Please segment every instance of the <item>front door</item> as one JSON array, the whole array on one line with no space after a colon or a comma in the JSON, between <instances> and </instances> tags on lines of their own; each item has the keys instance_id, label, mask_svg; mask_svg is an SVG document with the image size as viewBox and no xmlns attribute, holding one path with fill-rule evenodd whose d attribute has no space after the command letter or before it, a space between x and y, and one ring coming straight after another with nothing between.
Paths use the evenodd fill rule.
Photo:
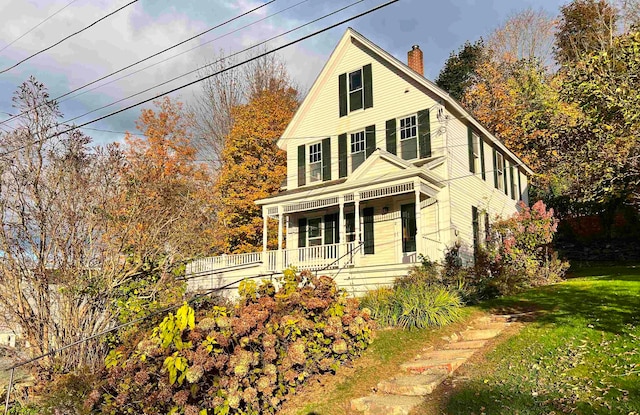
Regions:
<instances>
[{"instance_id":1,"label":"front door","mask_svg":"<svg viewBox=\"0 0 640 415\"><path fill-rule=\"evenodd\" d=\"M402 253L416 252L416 235L417 231L415 209L415 203L411 203L409 204L401 205L402 236Z\"/></svg>"}]
</instances>

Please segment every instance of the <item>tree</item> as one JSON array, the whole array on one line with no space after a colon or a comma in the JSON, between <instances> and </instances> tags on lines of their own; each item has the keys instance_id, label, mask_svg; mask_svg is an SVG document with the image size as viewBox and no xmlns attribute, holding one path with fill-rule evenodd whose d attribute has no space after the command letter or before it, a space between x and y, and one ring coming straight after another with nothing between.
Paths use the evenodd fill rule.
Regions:
<instances>
[{"instance_id":1,"label":"tree","mask_svg":"<svg viewBox=\"0 0 640 415\"><path fill-rule=\"evenodd\" d=\"M567 190L576 201L609 204L616 201L638 205L640 201L640 145L637 140L640 135L640 98L637 92L640 88L640 82L637 75L640 71L640 32L635 31L615 38L610 48L579 61L568 70L562 93L565 100L579 106L584 115L579 128L559 130L556 151L560 159L558 164L566 176L574 179L567 184Z\"/></svg>"},{"instance_id":2,"label":"tree","mask_svg":"<svg viewBox=\"0 0 640 415\"><path fill-rule=\"evenodd\" d=\"M39 355L61 346L100 332L112 324L109 308L111 287L115 270L106 259L117 259L117 254L101 239L107 228L102 203L112 197L117 188L116 173L122 162L117 148L95 149L89 147L90 139L77 130L61 134L68 127L57 123L62 117L56 102L50 101L46 87L32 77L20 86L13 99L16 111L25 112L16 131L0 136L0 216L2 223L0 234L0 305L23 338L30 343L32 354ZM105 345L99 340L93 340L74 350L69 350L38 362L43 369L50 370L55 367L65 370L80 366L101 364Z\"/></svg>"},{"instance_id":3,"label":"tree","mask_svg":"<svg viewBox=\"0 0 640 415\"><path fill-rule=\"evenodd\" d=\"M247 252L261 250L263 222L261 210L254 202L277 191L286 177L286 154L276 146L276 142L293 116L298 106L297 91L289 86L273 90L264 88L246 104L236 107L233 112L235 123L226 141L222 157L222 168L216 184L216 193L220 195L221 206L217 216L221 229L218 236L220 243L219 250L223 252Z\"/></svg>"},{"instance_id":4,"label":"tree","mask_svg":"<svg viewBox=\"0 0 640 415\"><path fill-rule=\"evenodd\" d=\"M435 82L440 87L449 93L455 99L460 101L469 87L473 82L474 76L478 67L483 61L485 57L485 47L482 38L472 44L467 41L456 53L452 51L449 57Z\"/></svg>"},{"instance_id":5,"label":"tree","mask_svg":"<svg viewBox=\"0 0 640 415\"><path fill-rule=\"evenodd\" d=\"M603 51L609 48L615 35L618 16L618 12L615 6L606 0L574 0L562 7L557 29L554 53L557 61L561 64L566 65L580 60L583 56L591 53Z\"/></svg>"},{"instance_id":6,"label":"tree","mask_svg":"<svg viewBox=\"0 0 640 415\"><path fill-rule=\"evenodd\" d=\"M552 50L554 37L555 21L542 9L535 11L530 7L508 17L501 26L494 30L488 39L487 46L492 52L493 57L502 60L514 60L531 62L537 60L547 69L552 63Z\"/></svg>"},{"instance_id":7,"label":"tree","mask_svg":"<svg viewBox=\"0 0 640 415\"><path fill-rule=\"evenodd\" d=\"M190 109L195 116L195 122L194 127L197 134L193 140L194 146L198 149L200 157L208 162L212 170L217 172L221 166L224 143L234 124L233 109L238 106L251 100L264 90L276 91L293 85L287 73L284 63L279 55L273 54L266 55L252 61L240 67L232 67L237 64L236 58L225 58L222 52L198 75L205 76L224 71L202 82L202 91L195 96L195 102ZM267 50L263 48L255 52L256 56Z\"/></svg>"},{"instance_id":8,"label":"tree","mask_svg":"<svg viewBox=\"0 0 640 415\"><path fill-rule=\"evenodd\" d=\"M181 269L184 262L193 257L209 253L214 238L212 233L215 202L211 189L213 183L205 166L196 161L196 150L193 146L190 130L192 122L189 114L182 109L182 104L166 98L155 103L157 109L143 109L136 124L139 131L143 133L141 137L128 133L125 138L124 164L120 174L121 186L115 198L108 203L111 222L108 238L118 245L118 249L126 256L126 267L122 270L118 308L122 320L148 313L179 294L174 288L181 286L173 281L173 275Z\"/></svg>"}]
</instances>

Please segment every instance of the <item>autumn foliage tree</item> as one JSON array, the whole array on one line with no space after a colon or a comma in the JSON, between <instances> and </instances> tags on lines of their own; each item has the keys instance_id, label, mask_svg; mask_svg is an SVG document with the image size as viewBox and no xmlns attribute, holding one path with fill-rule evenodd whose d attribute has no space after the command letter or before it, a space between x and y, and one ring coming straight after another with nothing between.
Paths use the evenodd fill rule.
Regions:
<instances>
[{"instance_id":1,"label":"autumn foliage tree","mask_svg":"<svg viewBox=\"0 0 640 415\"><path fill-rule=\"evenodd\" d=\"M127 134L125 138L124 155L124 164L120 174L121 180L120 192L109 204L113 220L108 237L117 244L125 256L127 266L122 277L127 284L122 285L122 297L119 303L120 311L137 316L140 312L148 312L163 301L157 296L175 294L172 289L176 286L171 277L181 269L185 260L208 252L213 238L211 231L214 212L214 199L211 193L212 182L204 165L196 161L196 150L192 144L190 115L183 111L181 103L165 98L155 102L156 109L143 109L136 125L142 136Z\"/></svg>"},{"instance_id":2,"label":"autumn foliage tree","mask_svg":"<svg viewBox=\"0 0 640 415\"><path fill-rule=\"evenodd\" d=\"M264 198L277 191L286 177L286 153L276 146L276 142L293 116L298 106L297 90L283 84L271 88L258 91L248 103L235 107L233 113L235 122L226 140L222 156L222 168L216 184L216 192L220 198L220 206L217 217L220 230L217 238L219 242L218 251L230 253L255 251L262 249L262 236L263 222L261 209L254 202L258 199Z\"/></svg>"}]
</instances>

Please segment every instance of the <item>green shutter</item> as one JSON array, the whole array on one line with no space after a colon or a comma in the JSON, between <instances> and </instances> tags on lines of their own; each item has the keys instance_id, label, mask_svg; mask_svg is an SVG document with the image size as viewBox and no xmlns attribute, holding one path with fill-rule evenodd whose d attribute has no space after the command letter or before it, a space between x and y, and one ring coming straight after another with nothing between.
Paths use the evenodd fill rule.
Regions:
<instances>
[{"instance_id":1,"label":"green shutter","mask_svg":"<svg viewBox=\"0 0 640 415\"><path fill-rule=\"evenodd\" d=\"M325 181L331 180L331 138L327 138L322 140L322 180Z\"/></svg>"},{"instance_id":2,"label":"green shutter","mask_svg":"<svg viewBox=\"0 0 640 415\"><path fill-rule=\"evenodd\" d=\"M363 76L364 98L364 108L371 108L373 105L372 80L372 69L371 64L368 64L363 67Z\"/></svg>"},{"instance_id":3,"label":"green shutter","mask_svg":"<svg viewBox=\"0 0 640 415\"><path fill-rule=\"evenodd\" d=\"M307 224L307 219L305 218L300 218L298 222L298 247L301 248L306 247Z\"/></svg>"},{"instance_id":4,"label":"green shutter","mask_svg":"<svg viewBox=\"0 0 640 415\"><path fill-rule=\"evenodd\" d=\"M338 135L338 141L339 163L339 178L347 177L347 133Z\"/></svg>"},{"instance_id":5,"label":"green shutter","mask_svg":"<svg viewBox=\"0 0 640 415\"><path fill-rule=\"evenodd\" d=\"M374 229L374 208L372 207L362 209L363 211L364 239L364 254L375 254Z\"/></svg>"},{"instance_id":6,"label":"green shutter","mask_svg":"<svg viewBox=\"0 0 640 415\"><path fill-rule=\"evenodd\" d=\"M504 187L504 191L507 196L509 193L509 184L507 178L507 166L506 157L503 156L503 171Z\"/></svg>"},{"instance_id":7,"label":"green shutter","mask_svg":"<svg viewBox=\"0 0 640 415\"><path fill-rule=\"evenodd\" d=\"M494 187L499 190L498 179L497 158L497 152L495 148L492 148L493 154L493 162L494 182Z\"/></svg>"},{"instance_id":8,"label":"green shutter","mask_svg":"<svg viewBox=\"0 0 640 415\"><path fill-rule=\"evenodd\" d=\"M371 125L366 127L365 132L366 155L367 158L374 152L376 148L375 125Z\"/></svg>"},{"instance_id":9,"label":"green shutter","mask_svg":"<svg viewBox=\"0 0 640 415\"><path fill-rule=\"evenodd\" d=\"M345 73L340 75L339 76L339 113L340 117L347 116L347 74Z\"/></svg>"},{"instance_id":10,"label":"green shutter","mask_svg":"<svg viewBox=\"0 0 640 415\"><path fill-rule=\"evenodd\" d=\"M298 186L302 186L306 184L306 152L305 145L299 145L298 148Z\"/></svg>"},{"instance_id":11,"label":"green shutter","mask_svg":"<svg viewBox=\"0 0 640 415\"><path fill-rule=\"evenodd\" d=\"M510 179L511 187L511 198L515 200L516 198L515 188L514 183L515 185L514 178L514 168L513 164L511 164L509 170Z\"/></svg>"},{"instance_id":12,"label":"green shutter","mask_svg":"<svg viewBox=\"0 0 640 415\"><path fill-rule=\"evenodd\" d=\"M474 156L473 151L473 132L472 128L468 125L468 151L469 167L469 171L472 173L477 173L475 170Z\"/></svg>"},{"instance_id":13,"label":"green shutter","mask_svg":"<svg viewBox=\"0 0 640 415\"><path fill-rule=\"evenodd\" d=\"M479 140L480 150L481 165L482 175L482 180L486 180L485 158L484 155L484 141L481 136Z\"/></svg>"},{"instance_id":14,"label":"green shutter","mask_svg":"<svg viewBox=\"0 0 640 415\"><path fill-rule=\"evenodd\" d=\"M386 151L392 154L397 155L397 146L396 123L396 119L394 118L386 121Z\"/></svg>"},{"instance_id":15,"label":"green shutter","mask_svg":"<svg viewBox=\"0 0 640 415\"><path fill-rule=\"evenodd\" d=\"M429 108L418 112L418 123L419 145L419 150L420 158L426 158L431 157L431 138L430 123Z\"/></svg>"}]
</instances>

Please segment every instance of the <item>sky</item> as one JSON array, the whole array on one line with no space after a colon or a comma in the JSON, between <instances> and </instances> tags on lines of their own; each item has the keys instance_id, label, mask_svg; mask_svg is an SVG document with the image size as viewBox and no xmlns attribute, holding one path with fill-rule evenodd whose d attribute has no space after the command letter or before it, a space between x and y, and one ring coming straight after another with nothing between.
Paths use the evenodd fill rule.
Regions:
<instances>
[{"instance_id":1,"label":"sky","mask_svg":"<svg viewBox=\"0 0 640 415\"><path fill-rule=\"evenodd\" d=\"M75 36L0 75L0 122L16 112L11 99L21 83L34 76L47 87L53 99L266 3L268 0L139 0L133 4ZM171 78L185 74L211 62L221 51L227 55L237 53L237 60L247 59L249 52L238 52L343 7L356 3L341 12L266 43L265 48L271 49L381 4L386 0L275 0L260 9L167 52L59 100L65 121L80 124L193 81L198 77L197 71L169 82ZM554 17L568 0L452 0L444 1L422 0L401 0L394 4L282 50L280 54L286 63L290 74L302 91L308 90L347 27L351 27L405 63L407 52L416 43L424 51L425 77L435 79L450 53L466 42L487 36L509 16L525 8L542 9ZM0 0L0 71L70 35L132 0ZM153 105L148 103L87 126L96 129L109 131L84 130L98 144L122 140L124 131L133 131L141 109ZM170 94L172 98L188 103L200 92L199 83ZM10 122L0 125L6 132L16 126ZM53 16L32 31L28 31L56 12ZM84 116L102 106L109 106Z\"/></svg>"}]
</instances>

